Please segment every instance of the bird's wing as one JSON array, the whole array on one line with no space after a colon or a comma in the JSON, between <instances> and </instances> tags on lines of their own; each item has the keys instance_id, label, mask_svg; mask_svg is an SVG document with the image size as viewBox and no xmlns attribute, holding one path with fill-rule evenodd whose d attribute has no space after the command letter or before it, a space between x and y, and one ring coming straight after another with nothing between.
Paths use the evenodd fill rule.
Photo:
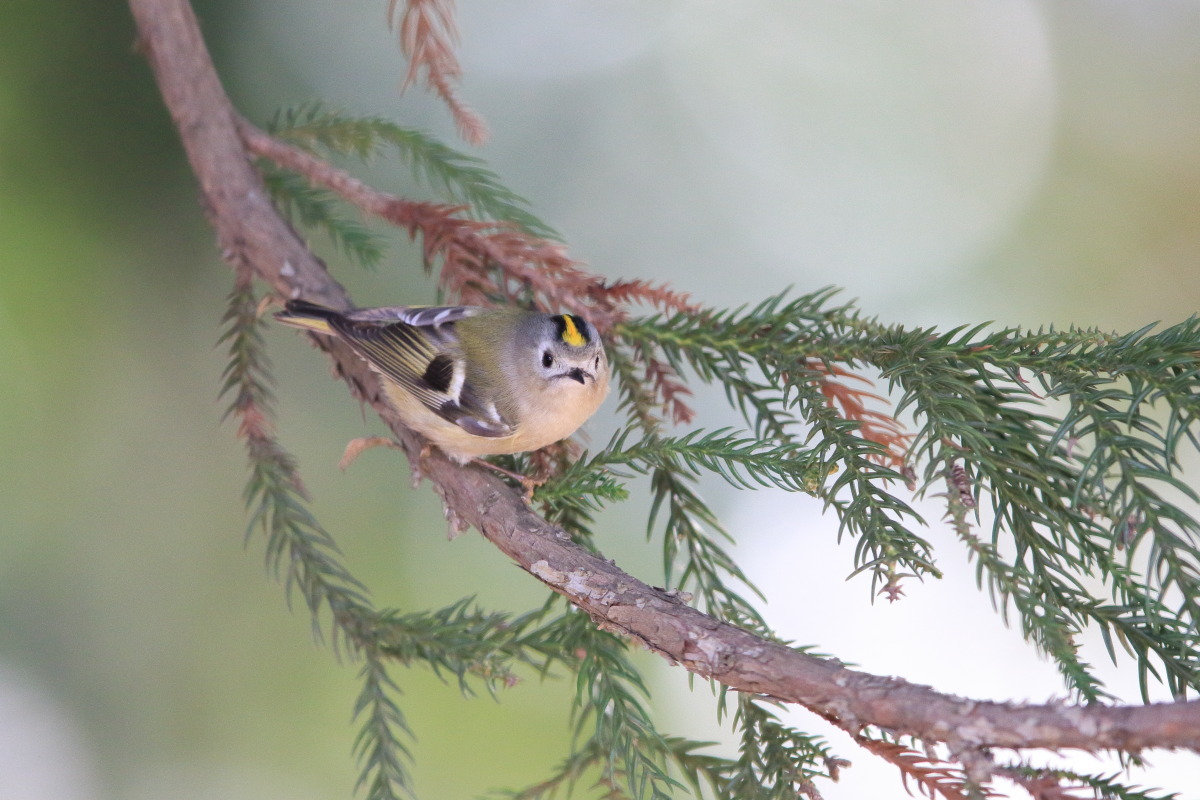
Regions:
<instances>
[{"instance_id":1,"label":"bird's wing","mask_svg":"<svg viewBox=\"0 0 1200 800\"><path fill-rule=\"evenodd\" d=\"M472 307L397 307L358 310L330 318L329 325L378 371L395 382L430 411L474 435L495 438L510 436L514 431L512 424L501 417L493 404L483 401L468 382L460 344L454 328L455 323L480 311Z\"/></svg>"}]
</instances>

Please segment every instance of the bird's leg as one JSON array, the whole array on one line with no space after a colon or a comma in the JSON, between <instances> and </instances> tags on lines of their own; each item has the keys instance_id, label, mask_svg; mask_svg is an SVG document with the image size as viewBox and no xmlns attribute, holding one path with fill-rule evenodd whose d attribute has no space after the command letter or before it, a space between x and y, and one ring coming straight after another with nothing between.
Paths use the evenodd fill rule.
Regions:
<instances>
[{"instance_id":1,"label":"bird's leg","mask_svg":"<svg viewBox=\"0 0 1200 800\"><path fill-rule=\"evenodd\" d=\"M514 472L482 459L477 457L473 462L495 471L516 481L524 488L524 497L527 503L532 501L533 494L536 489L545 483L545 479L536 479Z\"/></svg>"}]
</instances>

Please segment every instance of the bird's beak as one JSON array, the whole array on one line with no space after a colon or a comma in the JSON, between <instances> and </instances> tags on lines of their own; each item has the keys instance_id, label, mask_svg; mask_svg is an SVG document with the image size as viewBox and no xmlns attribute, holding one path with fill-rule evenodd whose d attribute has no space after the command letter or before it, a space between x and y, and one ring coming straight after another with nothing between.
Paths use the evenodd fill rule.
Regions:
<instances>
[{"instance_id":1,"label":"bird's beak","mask_svg":"<svg viewBox=\"0 0 1200 800\"><path fill-rule=\"evenodd\" d=\"M573 379L577 381L582 385L586 385L586 379L591 376L581 368L576 367L571 369L565 373L565 376Z\"/></svg>"}]
</instances>

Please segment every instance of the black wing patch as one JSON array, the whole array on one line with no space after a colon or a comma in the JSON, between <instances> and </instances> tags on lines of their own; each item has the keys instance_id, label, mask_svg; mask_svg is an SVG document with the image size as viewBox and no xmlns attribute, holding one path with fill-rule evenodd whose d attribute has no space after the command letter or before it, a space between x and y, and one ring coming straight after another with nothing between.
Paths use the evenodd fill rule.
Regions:
<instances>
[{"instance_id":1,"label":"black wing patch","mask_svg":"<svg viewBox=\"0 0 1200 800\"><path fill-rule=\"evenodd\" d=\"M442 332L441 341L433 341L425 328L402 322L394 322L389 324L333 318L331 324L353 348L377 370L397 383L434 413L474 435L490 437L504 437L514 433L511 425L498 416L494 408L485 407L466 383L458 387L457 396L450 393L455 387L455 360L452 354L438 352L454 338L445 336L452 324L444 324L435 330Z\"/></svg>"},{"instance_id":2,"label":"black wing patch","mask_svg":"<svg viewBox=\"0 0 1200 800\"><path fill-rule=\"evenodd\" d=\"M439 354L430 361L424 373L423 378L426 384L435 391L445 393L449 391L454 377L454 361L449 355Z\"/></svg>"}]
</instances>

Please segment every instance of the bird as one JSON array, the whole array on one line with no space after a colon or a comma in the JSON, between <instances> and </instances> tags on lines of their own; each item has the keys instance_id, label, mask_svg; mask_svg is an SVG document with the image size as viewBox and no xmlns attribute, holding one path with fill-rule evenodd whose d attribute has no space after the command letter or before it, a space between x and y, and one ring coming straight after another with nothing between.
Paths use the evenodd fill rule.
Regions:
<instances>
[{"instance_id":1,"label":"bird","mask_svg":"<svg viewBox=\"0 0 1200 800\"><path fill-rule=\"evenodd\" d=\"M281 323L342 340L382 378L384 396L403 422L460 465L487 455L521 453L536 450L571 436L599 407L609 391L610 370L603 343L595 327L580 315L544 313L515 308L488 308L473 306L400 306L339 310L295 298L274 316Z\"/></svg>"}]
</instances>

